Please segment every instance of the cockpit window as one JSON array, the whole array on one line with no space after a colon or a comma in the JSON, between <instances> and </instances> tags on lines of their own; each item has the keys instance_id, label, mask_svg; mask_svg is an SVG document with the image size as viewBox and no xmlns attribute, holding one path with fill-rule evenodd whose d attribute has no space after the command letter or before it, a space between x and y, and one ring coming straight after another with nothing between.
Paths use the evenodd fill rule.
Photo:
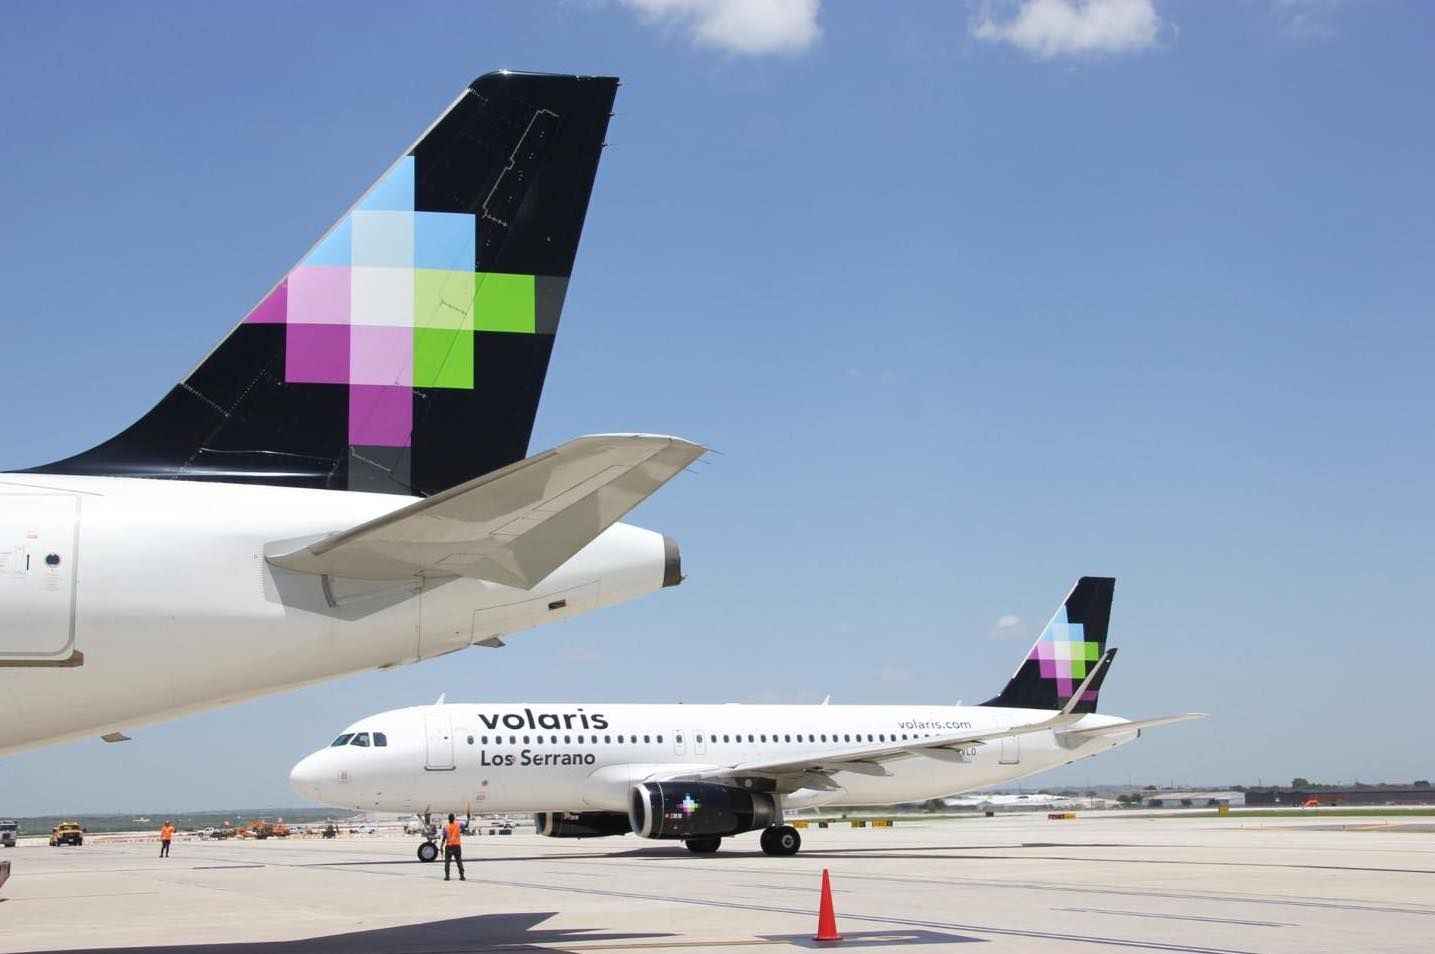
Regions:
<instances>
[{"instance_id":1,"label":"cockpit window","mask_svg":"<svg viewBox=\"0 0 1435 954\"><path fill-rule=\"evenodd\" d=\"M355 734L349 744L355 746L359 746L366 747L370 745L370 740L368 732Z\"/></svg>"},{"instance_id":2,"label":"cockpit window","mask_svg":"<svg viewBox=\"0 0 1435 954\"><path fill-rule=\"evenodd\" d=\"M387 743L386 734L379 732L374 732L372 736L374 747L386 747Z\"/></svg>"},{"instance_id":3,"label":"cockpit window","mask_svg":"<svg viewBox=\"0 0 1435 954\"><path fill-rule=\"evenodd\" d=\"M337 747L346 745L353 736L352 732L339 735L331 744L331 747Z\"/></svg>"}]
</instances>

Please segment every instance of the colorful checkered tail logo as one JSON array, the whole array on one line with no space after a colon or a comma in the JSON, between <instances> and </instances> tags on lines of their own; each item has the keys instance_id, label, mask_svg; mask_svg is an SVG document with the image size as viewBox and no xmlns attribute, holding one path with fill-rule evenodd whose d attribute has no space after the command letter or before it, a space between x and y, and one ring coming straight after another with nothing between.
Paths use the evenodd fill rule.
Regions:
<instances>
[{"instance_id":1,"label":"colorful checkered tail logo","mask_svg":"<svg viewBox=\"0 0 1435 954\"><path fill-rule=\"evenodd\" d=\"M1067 703L1105 652L1115 582L1114 578L1082 577L1056 612L1000 695L982 704L988 706L1059 710ZM1109 667L1094 680L1074 708L1075 712L1096 712L1098 691Z\"/></svg>"},{"instance_id":2,"label":"colorful checkered tail logo","mask_svg":"<svg viewBox=\"0 0 1435 954\"><path fill-rule=\"evenodd\" d=\"M274 286L193 372L132 427L89 451L30 472L174 478L429 495L525 458L617 87L617 79L502 72L478 78ZM195 320L209 320L214 302L161 300L168 311L184 307ZM206 239L222 247L222 223L212 223ZM324 161L312 155L292 157L294 162Z\"/></svg>"}]
</instances>

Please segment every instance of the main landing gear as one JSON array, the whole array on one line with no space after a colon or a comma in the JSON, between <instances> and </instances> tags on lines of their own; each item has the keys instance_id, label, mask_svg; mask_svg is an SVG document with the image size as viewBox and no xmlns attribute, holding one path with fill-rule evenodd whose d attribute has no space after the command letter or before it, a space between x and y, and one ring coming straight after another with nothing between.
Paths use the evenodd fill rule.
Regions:
<instances>
[{"instance_id":1,"label":"main landing gear","mask_svg":"<svg viewBox=\"0 0 1435 954\"><path fill-rule=\"evenodd\" d=\"M434 862L438 858L439 850L437 844L430 840L426 840L418 846L417 852L417 856L420 861L426 863Z\"/></svg>"},{"instance_id":2,"label":"main landing gear","mask_svg":"<svg viewBox=\"0 0 1435 954\"><path fill-rule=\"evenodd\" d=\"M765 853L774 856L789 856L797 853L801 845L801 836L795 828L785 825L779 825L763 829L760 838L760 846Z\"/></svg>"},{"instance_id":3,"label":"main landing gear","mask_svg":"<svg viewBox=\"0 0 1435 954\"><path fill-rule=\"evenodd\" d=\"M790 856L797 853L801 845L801 837L797 830L791 826L779 825L763 829L760 836L760 846L766 854L774 856ZM723 839L718 836L687 838L684 843L690 852L697 854L711 854L719 851Z\"/></svg>"}]
</instances>

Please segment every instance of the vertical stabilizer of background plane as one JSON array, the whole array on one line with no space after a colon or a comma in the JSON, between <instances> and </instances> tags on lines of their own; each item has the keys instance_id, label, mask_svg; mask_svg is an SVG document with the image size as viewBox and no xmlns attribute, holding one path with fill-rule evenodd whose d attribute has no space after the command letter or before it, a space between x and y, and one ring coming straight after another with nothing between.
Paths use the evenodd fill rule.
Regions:
<instances>
[{"instance_id":1,"label":"vertical stabilizer of background plane","mask_svg":"<svg viewBox=\"0 0 1435 954\"><path fill-rule=\"evenodd\" d=\"M525 458L617 86L617 79L499 72L476 79L413 147L388 170L191 374L130 428L89 451L29 472L228 481L427 496Z\"/></svg>"},{"instance_id":2,"label":"vertical stabilizer of background plane","mask_svg":"<svg viewBox=\"0 0 1435 954\"><path fill-rule=\"evenodd\" d=\"M1114 578L1082 577L1045 628L1018 669L998 696L981 704L985 706L1057 710L1064 706L1105 652L1115 582ZM1104 671L1072 709L1076 713L1096 712L1097 698Z\"/></svg>"}]
</instances>

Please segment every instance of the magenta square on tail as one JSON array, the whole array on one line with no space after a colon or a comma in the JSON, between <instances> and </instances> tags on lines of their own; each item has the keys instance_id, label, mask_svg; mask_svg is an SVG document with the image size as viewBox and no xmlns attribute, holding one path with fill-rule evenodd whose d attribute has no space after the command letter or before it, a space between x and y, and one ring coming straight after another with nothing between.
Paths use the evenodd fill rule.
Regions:
<instances>
[{"instance_id":1,"label":"magenta square on tail","mask_svg":"<svg viewBox=\"0 0 1435 954\"><path fill-rule=\"evenodd\" d=\"M402 447L410 446L412 426L413 388L354 384L349 389L349 441L351 445Z\"/></svg>"},{"instance_id":2,"label":"magenta square on tail","mask_svg":"<svg viewBox=\"0 0 1435 954\"><path fill-rule=\"evenodd\" d=\"M347 384L349 379L349 339L350 327L346 325L318 325L289 323L286 327L285 380L290 383L312 383Z\"/></svg>"},{"instance_id":3,"label":"magenta square on tail","mask_svg":"<svg viewBox=\"0 0 1435 954\"><path fill-rule=\"evenodd\" d=\"M270 292L261 303L254 308L244 319L245 323L259 323L282 324L286 323L287 303L287 278Z\"/></svg>"}]
</instances>

